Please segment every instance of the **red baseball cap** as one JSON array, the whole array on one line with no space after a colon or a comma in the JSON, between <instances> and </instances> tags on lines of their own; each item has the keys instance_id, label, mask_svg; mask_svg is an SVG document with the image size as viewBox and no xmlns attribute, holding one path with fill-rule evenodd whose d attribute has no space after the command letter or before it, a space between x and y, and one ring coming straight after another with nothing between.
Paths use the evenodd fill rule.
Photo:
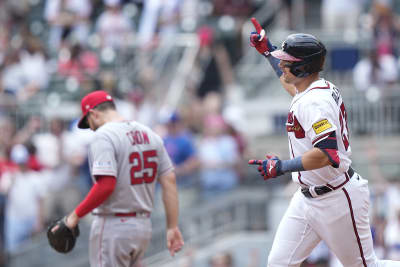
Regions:
<instances>
[{"instance_id":1,"label":"red baseball cap","mask_svg":"<svg viewBox=\"0 0 400 267\"><path fill-rule=\"evenodd\" d=\"M89 128L86 118L87 113L92 109L98 105L104 102L109 102L107 101L113 102L113 99L107 92L100 90L99 91L95 91L90 93L83 98L82 97L81 104L82 116L78 124L78 128L85 129Z\"/></svg>"}]
</instances>

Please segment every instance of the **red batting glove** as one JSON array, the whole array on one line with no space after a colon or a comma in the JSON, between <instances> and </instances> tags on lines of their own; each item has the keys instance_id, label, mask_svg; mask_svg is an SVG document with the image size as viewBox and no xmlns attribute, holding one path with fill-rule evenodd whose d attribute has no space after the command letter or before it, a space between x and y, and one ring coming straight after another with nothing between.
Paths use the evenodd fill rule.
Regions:
<instances>
[{"instance_id":1,"label":"red batting glove","mask_svg":"<svg viewBox=\"0 0 400 267\"><path fill-rule=\"evenodd\" d=\"M254 26L256 31L251 33L250 36L250 44L251 46L256 48L259 53L265 56L268 56L270 52L272 52L273 49L266 36L265 30L261 28L261 26L258 21L254 18L250 18Z\"/></svg>"},{"instance_id":2,"label":"red batting glove","mask_svg":"<svg viewBox=\"0 0 400 267\"><path fill-rule=\"evenodd\" d=\"M258 170L260 174L264 179L265 180L276 177L283 174L281 170L281 161L278 157L270 155L266 155L267 160L249 160L248 164L253 165L258 165Z\"/></svg>"}]
</instances>

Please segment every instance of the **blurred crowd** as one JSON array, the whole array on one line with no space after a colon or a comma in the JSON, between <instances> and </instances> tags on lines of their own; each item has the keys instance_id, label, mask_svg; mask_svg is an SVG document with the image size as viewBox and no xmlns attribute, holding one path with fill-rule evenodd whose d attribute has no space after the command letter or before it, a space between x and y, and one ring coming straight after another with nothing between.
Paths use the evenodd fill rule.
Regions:
<instances>
[{"instance_id":1,"label":"blurred crowd","mask_svg":"<svg viewBox=\"0 0 400 267\"><path fill-rule=\"evenodd\" d=\"M224 114L222 86L229 82L231 61L241 56L229 53L222 40L214 27L218 17L225 16L232 25L227 29L233 32L229 38L239 38L241 25L260 3L247 1L205 1L181 0L163 1L159 0L137 1L109 0L63 0L29 1L1 1L0 24L0 240L0 267L5 264L7 255L18 253L23 245L42 233L48 223L73 209L92 186L87 161L87 146L93 136L91 130L78 130L76 118L57 107L57 98L48 97L58 92L55 85L63 84L61 95L73 99L78 107L80 97L93 90L102 89L113 95L118 109L127 119L134 119L155 128L164 139L168 151L176 167L178 186L182 189L184 202L207 200L221 192L227 192L237 187L244 176L242 165L246 149L246 142L232 112ZM107 64L114 55L135 48L136 52L146 58L156 49L166 44L178 33L188 32L197 34L201 48L196 61L196 73L193 77L193 103L159 116L155 99L155 87L163 87L162 81L156 81L157 71L145 60L138 60L141 70L134 83L123 87L120 79ZM53 106L49 113L44 113L42 108L47 105ZM214 19L214 24L198 23ZM241 50L231 43L230 48L236 49L235 53ZM206 78L199 78L203 70ZM203 12L196 12L199 5Z\"/></svg>"},{"instance_id":2,"label":"blurred crowd","mask_svg":"<svg viewBox=\"0 0 400 267\"><path fill-rule=\"evenodd\" d=\"M6 260L6 254L18 252L19 247L42 231L48 222L69 212L83 197L91 187L86 150L92 136L91 131L77 129L76 119L57 107L57 98L50 97L57 93L79 103L80 97L93 90L99 89L106 90L115 97L118 110L127 119L134 119L155 129L163 138L168 152L175 165L182 207L203 201L212 201L213 197L232 190L249 181L246 164L249 153L249 147L240 107L227 105L230 89L238 85L233 69L247 49L242 41L242 27L265 2L255 0L97 0L9 0L0 2L0 252L0 267ZM360 53L351 68L355 88L373 100L385 94L384 89L398 90L399 72L399 42L400 22L394 0L320 0L318 12L323 30L334 33L346 31L350 37L365 31L372 36L366 55ZM159 116L159 94L165 90L164 80L159 78L157 67L149 63L152 53L160 47L167 47L179 33L193 33L197 36L200 47L186 86L186 97L182 105ZM387 188L374 195L373 204L379 207L372 216L375 241L385 258L395 258L400 256L400 208L394 208L400 192L396 184L388 183ZM277 27L287 30L299 30L298 7L295 0L269 0L268 4L281 7L276 15ZM140 71L132 77L115 75L115 66L109 67L115 55L123 54L134 47L139 59L134 61ZM225 254L210 261L210 266L233 266L232 255ZM303 16L312 11L309 1L304 1ZM48 104L54 108L45 114L42 108ZM134 79L127 84L123 81L128 78ZM61 84L61 93L56 87Z\"/></svg>"}]
</instances>

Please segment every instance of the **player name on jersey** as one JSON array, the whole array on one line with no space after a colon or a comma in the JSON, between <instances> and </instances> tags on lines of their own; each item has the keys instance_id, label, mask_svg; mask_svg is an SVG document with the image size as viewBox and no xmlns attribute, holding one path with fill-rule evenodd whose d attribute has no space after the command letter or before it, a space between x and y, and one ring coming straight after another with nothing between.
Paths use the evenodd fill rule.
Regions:
<instances>
[{"instance_id":1,"label":"player name on jersey","mask_svg":"<svg viewBox=\"0 0 400 267\"><path fill-rule=\"evenodd\" d=\"M144 131L139 131L135 130L137 131L131 131L126 133L131 143L131 145L145 144L149 144L150 142L148 136L148 134Z\"/></svg>"}]
</instances>

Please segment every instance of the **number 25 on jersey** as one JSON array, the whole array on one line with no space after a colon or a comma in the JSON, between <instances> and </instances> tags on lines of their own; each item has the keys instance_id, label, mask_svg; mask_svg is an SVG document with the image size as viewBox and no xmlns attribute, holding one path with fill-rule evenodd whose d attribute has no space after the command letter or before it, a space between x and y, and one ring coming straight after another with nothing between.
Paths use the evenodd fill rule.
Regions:
<instances>
[{"instance_id":1,"label":"number 25 on jersey","mask_svg":"<svg viewBox=\"0 0 400 267\"><path fill-rule=\"evenodd\" d=\"M148 184L152 183L154 181L157 174L158 166L157 162L153 161L157 156L157 150L148 150L141 152L134 152L130 154L129 159L129 163L133 165L130 170L131 180L131 185L136 185L145 183Z\"/></svg>"}]
</instances>

